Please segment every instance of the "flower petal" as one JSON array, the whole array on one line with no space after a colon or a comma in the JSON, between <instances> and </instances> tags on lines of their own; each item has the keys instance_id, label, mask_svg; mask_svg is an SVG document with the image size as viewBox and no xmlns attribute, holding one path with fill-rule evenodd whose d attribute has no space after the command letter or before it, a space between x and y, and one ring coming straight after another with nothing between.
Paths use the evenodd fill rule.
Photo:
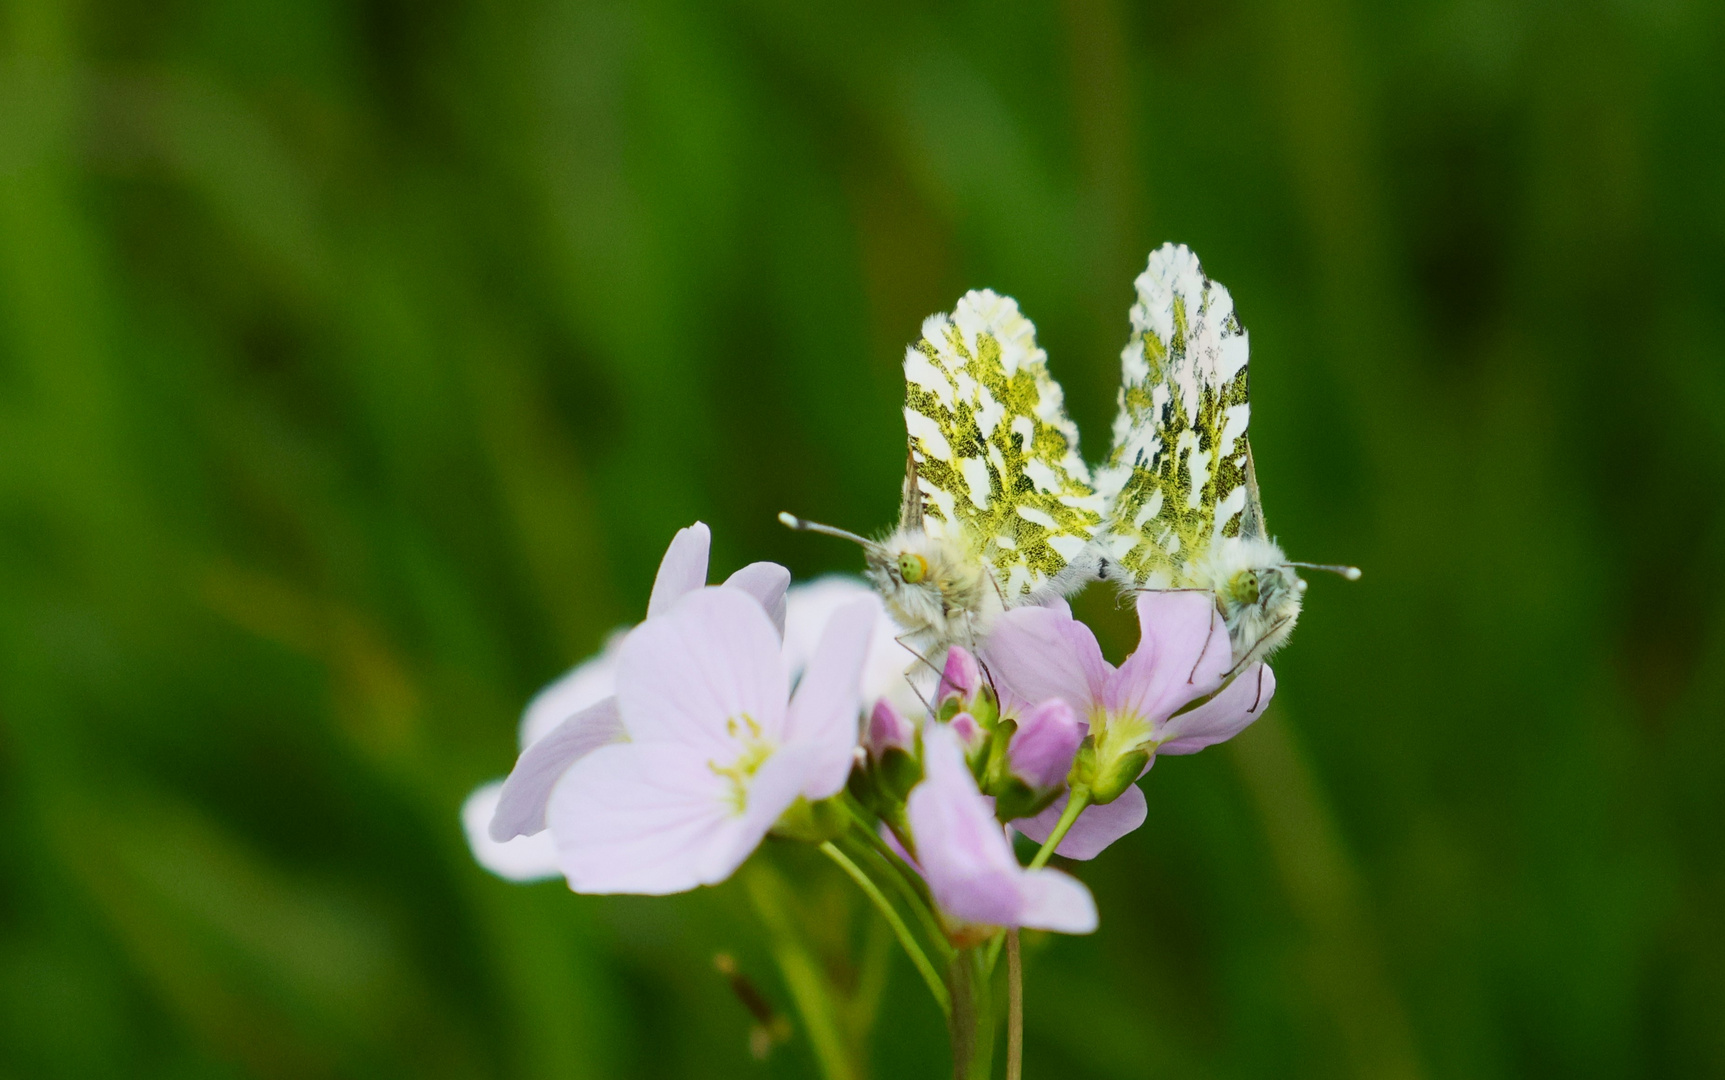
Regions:
<instances>
[{"instance_id":1,"label":"flower petal","mask_svg":"<svg viewBox=\"0 0 1725 1080\"><path fill-rule=\"evenodd\" d=\"M955 735L944 725L929 725L924 734L925 779L911 792L905 813L916 841L919 865L938 904L948 915L967 922L1008 927L1023 926L1071 932L1087 932L1095 928L1095 909L1087 890L1072 878L1053 870L1027 871L1020 867L1005 833L995 820L987 799L980 795Z\"/></svg>"},{"instance_id":2,"label":"flower petal","mask_svg":"<svg viewBox=\"0 0 1725 1080\"><path fill-rule=\"evenodd\" d=\"M1088 807L1082 811L1056 849L1057 855L1078 860L1093 859L1115 841L1140 827L1147 818L1147 802L1140 788L1135 784L1126 787L1121 795L1108 804ZM1045 842L1068 804L1069 794L1062 794L1056 801L1035 817L1015 820L1012 824L1015 829L1038 844Z\"/></svg>"},{"instance_id":3,"label":"flower petal","mask_svg":"<svg viewBox=\"0 0 1725 1080\"><path fill-rule=\"evenodd\" d=\"M559 877L555 842L549 833L543 832L530 836L518 836L502 843L491 838L489 830L503 787L503 780L496 780L477 788L464 803L461 813L464 830L475 859L482 867L507 880L523 882Z\"/></svg>"},{"instance_id":4,"label":"flower petal","mask_svg":"<svg viewBox=\"0 0 1725 1080\"><path fill-rule=\"evenodd\" d=\"M709 560L710 530L704 523L698 522L678 531L668 547L660 565L649 600L647 611L648 619L664 614L682 597L705 585Z\"/></svg>"},{"instance_id":5,"label":"flower petal","mask_svg":"<svg viewBox=\"0 0 1725 1080\"><path fill-rule=\"evenodd\" d=\"M866 726L864 745L871 757L878 760L890 749L898 749L910 752L914 751L916 728L889 700L883 698L875 702Z\"/></svg>"},{"instance_id":6,"label":"flower petal","mask_svg":"<svg viewBox=\"0 0 1725 1080\"><path fill-rule=\"evenodd\" d=\"M906 816L917 845L918 860L937 902L947 913L968 921L993 925L1010 925L1019 910L1019 897L1011 876L1017 865L1008 842L975 784L955 735L945 725L929 725L924 734L924 779L907 798Z\"/></svg>"},{"instance_id":7,"label":"flower petal","mask_svg":"<svg viewBox=\"0 0 1725 1080\"><path fill-rule=\"evenodd\" d=\"M574 891L586 893L629 893L660 895L684 891L722 878L714 874L744 844L747 821L730 803L731 781L714 773L702 752L680 744L618 744L595 751L571 768L554 789L548 811L550 830L556 840L559 865Z\"/></svg>"},{"instance_id":8,"label":"flower petal","mask_svg":"<svg viewBox=\"0 0 1725 1080\"><path fill-rule=\"evenodd\" d=\"M787 746L802 744L816 753L821 763L811 774L803 794L812 799L826 798L842 789L851 767L853 749L858 745L861 708L860 682L875 623L876 611L870 603L856 601L833 614L800 681L785 722L784 738Z\"/></svg>"},{"instance_id":9,"label":"flower petal","mask_svg":"<svg viewBox=\"0 0 1725 1080\"><path fill-rule=\"evenodd\" d=\"M615 697L608 697L575 715L522 752L515 767L502 784L500 800L489 828L491 838L501 843L517 836L537 834L545 828L547 803L557 782L574 763L600 747L626 739Z\"/></svg>"},{"instance_id":10,"label":"flower petal","mask_svg":"<svg viewBox=\"0 0 1725 1080\"><path fill-rule=\"evenodd\" d=\"M1057 870L1045 868L1024 873L1018 885L1022 900L1017 922L1022 926L1071 934L1086 934L1096 931L1098 924L1098 913L1094 899L1087 887L1069 875Z\"/></svg>"},{"instance_id":11,"label":"flower petal","mask_svg":"<svg viewBox=\"0 0 1725 1080\"><path fill-rule=\"evenodd\" d=\"M1267 665L1257 662L1233 679L1230 684L1208 701L1190 711L1173 717L1158 735L1164 739L1157 751L1158 756L1189 754L1233 737L1263 714L1275 691L1275 676Z\"/></svg>"},{"instance_id":12,"label":"flower petal","mask_svg":"<svg viewBox=\"0 0 1725 1080\"><path fill-rule=\"evenodd\" d=\"M524 750L582 710L614 694L618 649L628 630L621 629L611 634L600 653L582 662L539 691L524 710L519 729L520 749Z\"/></svg>"},{"instance_id":13,"label":"flower petal","mask_svg":"<svg viewBox=\"0 0 1725 1080\"><path fill-rule=\"evenodd\" d=\"M807 664L833 612L849 603L864 599L873 606L876 616L863 677L864 702L870 703L904 686L904 674L911 662L910 654L895 640L899 630L885 612L884 605L873 588L858 579L843 575L828 575L811 582L795 585L788 591L785 648L788 664L794 676Z\"/></svg>"},{"instance_id":14,"label":"flower petal","mask_svg":"<svg viewBox=\"0 0 1725 1080\"><path fill-rule=\"evenodd\" d=\"M791 579L790 571L779 564L763 561L750 564L733 573L724 583L724 587L737 588L754 597L766 611L781 639L784 635L786 623L786 595Z\"/></svg>"},{"instance_id":15,"label":"flower petal","mask_svg":"<svg viewBox=\"0 0 1725 1080\"><path fill-rule=\"evenodd\" d=\"M730 761L737 749L726 731L727 722L748 716L767 740L777 742L782 735L789 684L778 638L764 611L754 599L739 590L716 588L691 593L669 614L647 620L628 635L619 652L618 701L624 727L634 741L674 741L707 748L707 757Z\"/></svg>"},{"instance_id":16,"label":"flower petal","mask_svg":"<svg viewBox=\"0 0 1725 1080\"><path fill-rule=\"evenodd\" d=\"M1003 703L1006 707L1034 705L1055 697L1065 700L1080 716L1087 714L1104 689L1112 670L1103 657L1093 632L1065 611L1044 607L1020 607L1008 611L997 618L982 647L982 656L999 691L1010 700Z\"/></svg>"},{"instance_id":17,"label":"flower petal","mask_svg":"<svg viewBox=\"0 0 1725 1080\"><path fill-rule=\"evenodd\" d=\"M948 650L940 680L936 688L933 699L937 704L954 695L967 701L975 697L983 682L978 662L973 654L961 646L952 646Z\"/></svg>"},{"instance_id":18,"label":"flower petal","mask_svg":"<svg viewBox=\"0 0 1725 1080\"><path fill-rule=\"evenodd\" d=\"M1137 714L1156 724L1191 700L1214 693L1233 663L1228 633L1209 592L1183 591L1144 592L1136 601L1142 638L1138 647L1109 681L1105 703L1110 711Z\"/></svg>"},{"instance_id":19,"label":"flower petal","mask_svg":"<svg viewBox=\"0 0 1725 1080\"><path fill-rule=\"evenodd\" d=\"M799 797L808 797L812 800L827 796L809 796L807 791L824 785L823 775L830 765L818 748L805 745L790 745L775 751L756 771L748 786L745 807L747 821L740 838L745 847L715 861L714 880L722 880L744 861L779 819ZM725 858L730 860L726 869Z\"/></svg>"},{"instance_id":20,"label":"flower petal","mask_svg":"<svg viewBox=\"0 0 1725 1080\"><path fill-rule=\"evenodd\" d=\"M1011 771L1036 791L1044 791L1064 784L1078 748L1086 732L1086 725L1075 716L1070 706L1062 699L1054 698L1025 712L1019 719L1008 746L1008 757Z\"/></svg>"}]
</instances>

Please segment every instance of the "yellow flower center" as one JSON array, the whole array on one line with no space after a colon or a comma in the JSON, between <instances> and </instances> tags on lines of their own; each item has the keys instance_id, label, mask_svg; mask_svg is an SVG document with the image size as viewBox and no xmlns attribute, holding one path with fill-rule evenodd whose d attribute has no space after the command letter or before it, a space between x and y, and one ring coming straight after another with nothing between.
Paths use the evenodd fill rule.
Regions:
<instances>
[{"instance_id":1,"label":"yellow flower center","mask_svg":"<svg viewBox=\"0 0 1725 1080\"><path fill-rule=\"evenodd\" d=\"M735 814L740 815L746 810L749 781L776 749L773 743L763 737L759 724L746 713L738 717L729 718L726 722L726 733L739 744L738 754L728 764L722 765L716 760L710 760L707 765L715 774L728 779L731 783L726 799Z\"/></svg>"},{"instance_id":2,"label":"yellow flower center","mask_svg":"<svg viewBox=\"0 0 1725 1080\"><path fill-rule=\"evenodd\" d=\"M1090 730L1093 737L1097 760L1102 763L1112 762L1121 756L1152 745L1153 728L1148 719L1135 713L1112 713L1097 707L1090 715Z\"/></svg>"}]
</instances>

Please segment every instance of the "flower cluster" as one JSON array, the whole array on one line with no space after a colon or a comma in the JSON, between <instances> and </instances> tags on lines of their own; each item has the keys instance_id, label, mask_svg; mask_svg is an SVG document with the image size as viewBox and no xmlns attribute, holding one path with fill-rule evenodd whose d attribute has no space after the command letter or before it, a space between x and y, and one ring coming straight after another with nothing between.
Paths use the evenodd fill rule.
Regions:
<instances>
[{"instance_id":1,"label":"flower cluster","mask_svg":"<svg viewBox=\"0 0 1725 1080\"><path fill-rule=\"evenodd\" d=\"M1086 933L1098 924L1092 895L1074 877L1045 865L1052 854L1084 861L1145 822L1146 802L1136 783L1160 755L1191 753L1233 736L1262 714L1274 691L1274 677L1261 662L1236 671L1228 634L1211 597L1197 592L1145 592L1137 599L1140 645L1117 669L1105 660L1093 633L1062 604L1008 610L973 649L953 647L943 657L921 658L902 647L879 599L859 582L835 578L793 587L783 566L756 562L715 587L706 585L709 533L700 523L679 532L664 556L643 621L534 699L522 721L523 752L508 778L475 791L463 813L479 861L503 876L524 880L560 873L577 892L665 894L723 881L770 835L821 844L855 876L863 872L831 843L841 839L873 852L878 865L906 874L953 946L973 945L1008 927ZM1042 847L1025 866L1014 849L1014 832Z\"/></svg>"}]
</instances>

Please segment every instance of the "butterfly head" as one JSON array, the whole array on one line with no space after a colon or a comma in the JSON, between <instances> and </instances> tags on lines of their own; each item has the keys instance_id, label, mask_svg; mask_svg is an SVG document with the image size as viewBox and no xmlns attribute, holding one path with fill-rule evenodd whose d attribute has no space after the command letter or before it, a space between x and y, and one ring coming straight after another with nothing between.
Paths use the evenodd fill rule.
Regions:
<instances>
[{"instance_id":1,"label":"butterfly head","mask_svg":"<svg viewBox=\"0 0 1725 1080\"><path fill-rule=\"evenodd\" d=\"M879 542L845 531L783 513L779 519L790 528L835 536L858 544L865 550L865 575L880 594L894 620L929 645L965 643L983 632L978 619L987 617L1002 606L979 560L966 557L956 544L914 526L902 528Z\"/></svg>"},{"instance_id":2,"label":"butterfly head","mask_svg":"<svg viewBox=\"0 0 1725 1080\"><path fill-rule=\"evenodd\" d=\"M934 643L964 643L983 632L982 621L1000 607L998 595L989 585L980 560L966 557L959 547L946 539L930 535L918 527L901 528L881 542L866 549L866 575L881 594L893 616L906 628L926 634Z\"/></svg>"},{"instance_id":3,"label":"butterfly head","mask_svg":"<svg viewBox=\"0 0 1725 1080\"><path fill-rule=\"evenodd\" d=\"M1306 584L1295 572L1277 544L1265 538L1219 538L1196 564L1190 567L1191 585L1213 591L1216 605L1228 628L1237 666L1263 658L1283 644L1298 618Z\"/></svg>"},{"instance_id":4,"label":"butterfly head","mask_svg":"<svg viewBox=\"0 0 1725 1080\"><path fill-rule=\"evenodd\" d=\"M1308 583L1297 574L1297 568L1325 570L1355 581L1360 575L1358 568L1290 562L1275 542L1263 537L1219 539L1192 570L1193 584L1214 591L1218 610L1228 626L1237 667L1265 658L1284 643L1298 619Z\"/></svg>"}]
</instances>

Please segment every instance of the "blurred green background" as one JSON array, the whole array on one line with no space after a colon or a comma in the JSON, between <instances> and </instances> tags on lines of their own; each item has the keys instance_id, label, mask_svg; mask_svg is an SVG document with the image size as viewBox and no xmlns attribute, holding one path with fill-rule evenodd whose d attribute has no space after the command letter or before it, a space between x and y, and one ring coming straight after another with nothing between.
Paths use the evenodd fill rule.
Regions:
<instances>
[{"instance_id":1,"label":"blurred green background","mask_svg":"<svg viewBox=\"0 0 1725 1080\"><path fill-rule=\"evenodd\" d=\"M1315 579L1271 716L1231 746L1162 763L1146 781L1151 823L1080 872L1100 899L1098 935L1030 943L1028 1065L1032 1077L1725 1077L1725 513L1725 10L1715 1L1272 0L832 5L786 0L12 2L0 26L0 1074L22 1077L799 1077L815 1068L800 1036L757 1065L746 1050L749 1019L711 963L728 950L781 1011L789 1002L737 883L672 900L573 897L562 884L508 885L473 864L456 813L468 790L513 763L517 714L532 692L640 612L663 544L696 517L713 524L716 573L769 557L806 576L859 563L845 545L783 531L780 508L864 530L890 523L903 459L898 359L923 317L982 285L1015 295L1035 322L1095 459L1105 442L1133 277L1159 242L1188 242L1234 294L1254 346L1254 442L1271 525L1294 557L1363 565L1361 584ZM942 1076L944 1033L907 963L894 958L871 1051L876 1076ZM831 869L772 851L831 952L879 933ZM1091 595L1117 656L1133 629Z\"/></svg>"}]
</instances>

